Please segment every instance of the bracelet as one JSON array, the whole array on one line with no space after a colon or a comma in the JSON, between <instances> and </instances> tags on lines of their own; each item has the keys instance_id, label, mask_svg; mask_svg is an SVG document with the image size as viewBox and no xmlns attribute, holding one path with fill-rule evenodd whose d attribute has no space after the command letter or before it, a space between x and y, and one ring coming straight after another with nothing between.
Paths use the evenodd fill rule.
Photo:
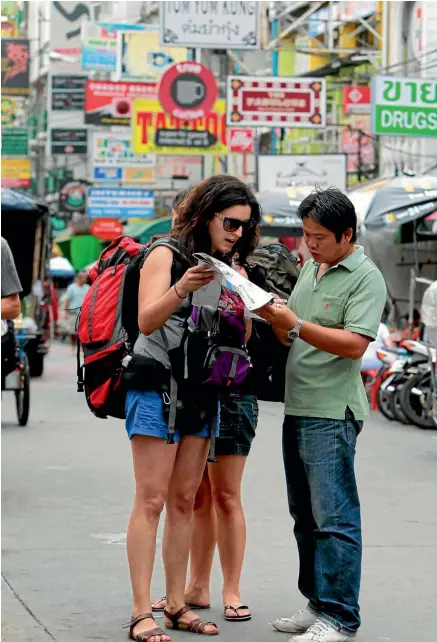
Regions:
<instances>
[{"instance_id":1,"label":"bracelet","mask_svg":"<svg viewBox=\"0 0 437 642\"><path fill-rule=\"evenodd\" d=\"M175 292L179 299L183 300L187 297L184 296L181 296L178 292L176 286L176 284L174 284L173 287Z\"/></svg>"}]
</instances>

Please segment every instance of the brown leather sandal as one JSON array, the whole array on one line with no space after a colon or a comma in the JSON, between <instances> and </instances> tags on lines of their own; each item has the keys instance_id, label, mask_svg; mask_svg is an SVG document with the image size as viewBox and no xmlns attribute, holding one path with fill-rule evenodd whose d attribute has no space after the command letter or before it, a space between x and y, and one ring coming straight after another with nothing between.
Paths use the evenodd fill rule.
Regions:
<instances>
[{"instance_id":1,"label":"brown leather sandal","mask_svg":"<svg viewBox=\"0 0 437 642\"><path fill-rule=\"evenodd\" d=\"M122 628L129 628L128 637L136 642L148 642L152 637L157 636L161 636L161 638L164 636L169 637L160 627L156 627L148 631L136 634L133 633L134 628L139 622L143 620L150 619L154 620L152 613L144 613L132 618L130 622L123 625L122 624Z\"/></svg>"},{"instance_id":2,"label":"brown leather sandal","mask_svg":"<svg viewBox=\"0 0 437 642\"><path fill-rule=\"evenodd\" d=\"M164 610L164 616L168 621L165 622L165 626L170 629L202 635L209 636L213 636L219 633L217 625L213 622L206 622L198 618L195 619L187 624L183 623L179 623L179 619L187 612L191 610L190 606L186 605L174 614L169 613L167 610ZM207 624L214 626L217 630L214 632L205 632L205 628Z\"/></svg>"}]
</instances>

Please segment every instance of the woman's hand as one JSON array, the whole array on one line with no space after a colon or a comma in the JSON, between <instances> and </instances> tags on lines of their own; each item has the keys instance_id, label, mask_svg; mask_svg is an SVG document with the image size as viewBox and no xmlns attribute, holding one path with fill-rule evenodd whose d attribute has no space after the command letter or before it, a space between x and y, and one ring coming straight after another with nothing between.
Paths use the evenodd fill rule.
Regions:
<instances>
[{"instance_id":1,"label":"woman's hand","mask_svg":"<svg viewBox=\"0 0 437 642\"><path fill-rule=\"evenodd\" d=\"M208 265L198 265L187 270L180 280L176 284L177 292L181 297L185 297L190 293L194 292L207 285L214 280L216 274Z\"/></svg>"}]
</instances>

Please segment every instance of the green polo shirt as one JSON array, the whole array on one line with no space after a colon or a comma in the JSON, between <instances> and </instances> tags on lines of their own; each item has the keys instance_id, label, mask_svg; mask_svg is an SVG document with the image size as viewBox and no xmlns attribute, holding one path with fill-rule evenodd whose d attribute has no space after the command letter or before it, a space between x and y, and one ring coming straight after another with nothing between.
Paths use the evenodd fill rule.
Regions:
<instances>
[{"instance_id":1,"label":"green polo shirt","mask_svg":"<svg viewBox=\"0 0 437 642\"><path fill-rule=\"evenodd\" d=\"M345 259L328 269L316 283L318 264L309 259L302 268L298 281L288 303L289 307L302 319L325 327L343 329L375 339L386 300L386 288L382 274L365 254L362 246L356 246L356 250ZM357 420L362 420L368 415L369 406L360 374L361 360L340 357L318 349L298 338L290 350L286 373L285 414L290 415L338 419L344 419L347 405L352 410Z\"/></svg>"}]
</instances>

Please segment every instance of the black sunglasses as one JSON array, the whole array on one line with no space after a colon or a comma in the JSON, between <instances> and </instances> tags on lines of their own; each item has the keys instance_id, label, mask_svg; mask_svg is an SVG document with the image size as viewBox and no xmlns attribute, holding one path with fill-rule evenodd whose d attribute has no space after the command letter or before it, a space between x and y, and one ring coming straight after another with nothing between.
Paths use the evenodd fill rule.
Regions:
<instances>
[{"instance_id":1,"label":"black sunglasses","mask_svg":"<svg viewBox=\"0 0 437 642\"><path fill-rule=\"evenodd\" d=\"M218 213L215 215L222 220L225 231L229 232L233 232L237 231L241 226L243 233L248 231L252 229L257 224L252 218L247 221L241 221L243 220L227 217L225 217Z\"/></svg>"}]
</instances>

